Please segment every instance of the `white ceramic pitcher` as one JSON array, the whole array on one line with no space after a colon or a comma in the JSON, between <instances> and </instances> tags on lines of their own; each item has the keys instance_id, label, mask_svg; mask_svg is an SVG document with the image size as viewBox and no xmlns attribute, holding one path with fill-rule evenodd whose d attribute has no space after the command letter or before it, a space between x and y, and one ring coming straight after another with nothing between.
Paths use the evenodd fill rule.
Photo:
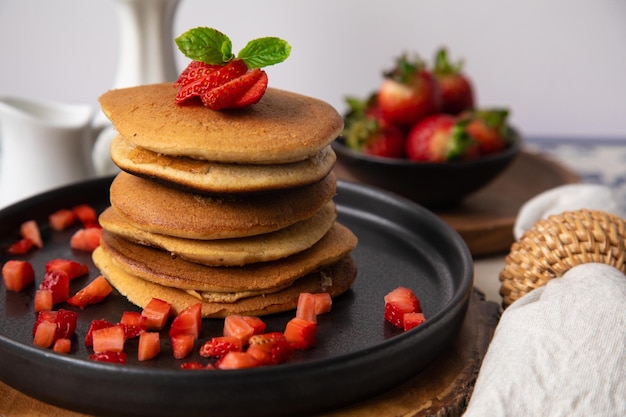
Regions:
<instances>
[{"instance_id":1,"label":"white ceramic pitcher","mask_svg":"<svg viewBox=\"0 0 626 417\"><path fill-rule=\"evenodd\" d=\"M47 190L89 178L94 175L92 150L94 143L94 133L91 126L94 111L92 107L87 105L74 105L14 97L0 97L0 208ZM108 154L103 156L110 158Z\"/></svg>"}]
</instances>

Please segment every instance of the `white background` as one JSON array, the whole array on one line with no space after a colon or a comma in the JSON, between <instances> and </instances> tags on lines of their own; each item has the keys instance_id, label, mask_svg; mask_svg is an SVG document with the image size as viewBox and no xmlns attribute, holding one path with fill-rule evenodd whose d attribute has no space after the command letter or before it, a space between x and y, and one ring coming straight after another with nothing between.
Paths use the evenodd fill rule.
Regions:
<instances>
[{"instance_id":1,"label":"white background","mask_svg":"<svg viewBox=\"0 0 626 417\"><path fill-rule=\"evenodd\" d=\"M319 0L311 1L279 0L263 1L243 0L233 1L181 0L174 19L174 36L194 26L213 26L231 37L235 53L250 39L265 36L279 36L292 43L292 55L286 62L267 69L271 85L324 99L341 111L345 110L344 99L346 95L365 96L378 86L383 72L401 52L416 52L430 60L438 46L447 45L453 59L465 58L467 72L474 78L480 106L508 106L512 111L512 122L527 136L560 137L626 138L626 0L411 0L397 1ZM113 0L0 0L0 94L42 98L64 102L97 104L97 97L112 86L116 70L119 26ZM188 61L176 51L177 64L180 70Z\"/></svg>"}]
</instances>

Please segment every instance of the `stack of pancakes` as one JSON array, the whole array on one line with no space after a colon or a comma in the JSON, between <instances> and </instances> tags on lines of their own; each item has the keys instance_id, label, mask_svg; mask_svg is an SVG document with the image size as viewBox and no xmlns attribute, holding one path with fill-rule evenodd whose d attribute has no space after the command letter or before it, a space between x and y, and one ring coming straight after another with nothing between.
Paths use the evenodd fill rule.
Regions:
<instances>
[{"instance_id":1,"label":"stack of pancakes","mask_svg":"<svg viewBox=\"0 0 626 417\"><path fill-rule=\"evenodd\" d=\"M100 97L101 108L119 132L111 146L111 158L122 170L114 179L110 192L111 205L99 216L103 231L100 247L92 254L95 264L116 289L136 305L143 307L154 297L171 302L175 313L201 300L203 317L223 317L230 314L261 315L295 309L300 292L328 292L335 297L348 290L356 279L356 266L350 254L358 242L353 233L336 221L337 213L333 200L336 190L336 178L332 171L336 157L329 144L341 131L344 122L336 110L322 101L285 91L269 88L260 102L248 108L230 111L211 111L197 103L181 106L173 103L177 90L172 83L164 83L109 91Z\"/></svg>"}]
</instances>

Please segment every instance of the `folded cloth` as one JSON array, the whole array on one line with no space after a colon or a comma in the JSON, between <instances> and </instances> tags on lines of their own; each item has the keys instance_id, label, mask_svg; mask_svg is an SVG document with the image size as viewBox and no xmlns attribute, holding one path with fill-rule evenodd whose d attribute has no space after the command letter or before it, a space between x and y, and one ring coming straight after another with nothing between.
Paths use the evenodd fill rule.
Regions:
<instances>
[{"instance_id":1,"label":"folded cloth","mask_svg":"<svg viewBox=\"0 0 626 417\"><path fill-rule=\"evenodd\" d=\"M564 416L626 416L626 275L606 264L590 263L573 267L560 278L551 280L543 287L534 290L512 304L504 311L482 365L464 417L485 416L549 416L553 417Z\"/></svg>"},{"instance_id":2,"label":"folded cloth","mask_svg":"<svg viewBox=\"0 0 626 417\"><path fill-rule=\"evenodd\" d=\"M525 231L531 229L537 221L544 219L554 214L560 214L566 211L572 211L580 209L600 210L623 217L625 213L618 203L614 192L607 186L592 184L569 184L550 189L537 195L526 202L519 211L513 230L515 239L519 240Z\"/></svg>"}]
</instances>

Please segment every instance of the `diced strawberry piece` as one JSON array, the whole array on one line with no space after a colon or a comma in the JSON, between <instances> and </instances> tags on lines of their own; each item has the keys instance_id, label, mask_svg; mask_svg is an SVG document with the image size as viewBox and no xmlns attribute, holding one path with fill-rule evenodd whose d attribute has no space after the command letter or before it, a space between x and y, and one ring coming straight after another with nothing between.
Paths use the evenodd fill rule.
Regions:
<instances>
[{"instance_id":1,"label":"diced strawberry piece","mask_svg":"<svg viewBox=\"0 0 626 417\"><path fill-rule=\"evenodd\" d=\"M160 334L157 332L144 332L139 335L138 348L138 360L141 361L149 360L155 358L160 352Z\"/></svg>"},{"instance_id":2,"label":"diced strawberry piece","mask_svg":"<svg viewBox=\"0 0 626 417\"><path fill-rule=\"evenodd\" d=\"M323 293L317 293L313 294L315 301L315 311L316 315L318 315L330 312L332 308L332 298L330 293L325 292Z\"/></svg>"},{"instance_id":3,"label":"diced strawberry piece","mask_svg":"<svg viewBox=\"0 0 626 417\"><path fill-rule=\"evenodd\" d=\"M60 338L55 341L53 347L53 351L60 353L66 353L64 354L70 353L71 349L71 340L68 338Z\"/></svg>"},{"instance_id":4,"label":"diced strawberry piece","mask_svg":"<svg viewBox=\"0 0 626 417\"><path fill-rule=\"evenodd\" d=\"M181 334L183 333L170 336L170 340L174 358L177 359L183 359L190 355L193 350L196 338L191 334Z\"/></svg>"},{"instance_id":5,"label":"diced strawberry piece","mask_svg":"<svg viewBox=\"0 0 626 417\"><path fill-rule=\"evenodd\" d=\"M72 211L85 228L99 227L98 218L97 213L94 208L89 205L85 204L81 204L76 206L72 208Z\"/></svg>"},{"instance_id":6,"label":"diced strawberry piece","mask_svg":"<svg viewBox=\"0 0 626 417\"><path fill-rule=\"evenodd\" d=\"M242 343L239 338L231 336L219 336L217 337L213 337L202 345L199 352L202 357L221 358L231 351L242 351Z\"/></svg>"},{"instance_id":7,"label":"diced strawberry piece","mask_svg":"<svg viewBox=\"0 0 626 417\"><path fill-rule=\"evenodd\" d=\"M235 337L241 340L242 344L245 345L248 343L248 339L254 334L254 327L241 315L229 315L224 319L223 335L230 337Z\"/></svg>"},{"instance_id":8,"label":"diced strawberry piece","mask_svg":"<svg viewBox=\"0 0 626 417\"><path fill-rule=\"evenodd\" d=\"M20 229L20 234L23 238L31 240L36 247L41 248L43 247L43 242L38 224L35 220L30 220L21 224Z\"/></svg>"},{"instance_id":9,"label":"diced strawberry piece","mask_svg":"<svg viewBox=\"0 0 626 417\"><path fill-rule=\"evenodd\" d=\"M93 332L96 330L114 326L113 323L104 319L97 319L92 321L85 337L85 344L88 348L93 346Z\"/></svg>"},{"instance_id":10,"label":"diced strawberry piece","mask_svg":"<svg viewBox=\"0 0 626 417\"><path fill-rule=\"evenodd\" d=\"M71 305L77 306L83 309L88 305L98 303L108 296L113 290L111 286L105 278L101 275L97 277L71 297L66 300Z\"/></svg>"},{"instance_id":11,"label":"diced strawberry piece","mask_svg":"<svg viewBox=\"0 0 626 417\"><path fill-rule=\"evenodd\" d=\"M180 369L195 370L215 370L215 367L211 364L210 363L205 365L199 362L195 361L188 361L180 364Z\"/></svg>"},{"instance_id":12,"label":"diced strawberry piece","mask_svg":"<svg viewBox=\"0 0 626 417\"><path fill-rule=\"evenodd\" d=\"M68 310L63 309L59 309L55 318L55 322L57 326L57 331L56 338L70 338L75 332L77 324L78 316L76 312Z\"/></svg>"},{"instance_id":13,"label":"diced strawberry piece","mask_svg":"<svg viewBox=\"0 0 626 417\"><path fill-rule=\"evenodd\" d=\"M161 330L165 325L171 313L171 305L166 301L156 298L152 298L145 307L142 312L142 316L146 317L146 330Z\"/></svg>"},{"instance_id":14,"label":"diced strawberry piece","mask_svg":"<svg viewBox=\"0 0 626 417\"><path fill-rule=\"evenodd\" d=\"M201 303L195 303L177 314L172 323L169 332L170 337L182 334L191 335L196 339L199 337L202 323Z\"/></svg>"},{"instance_id":15,"label":"diced strawberry piece","mask_svg":"<svg viewBox=\"0 0 626 417\"><path fill-rule=\"evenodd\" d=\"M125 339L123 326L119 325L114 325L114 326L93 330L92 335L93 345L93 349L95 353L104 352L122 352L124 349Z\"/></svg>"},{"instance_id":16,"label":"diced strawberry piece","mask_svg":"<svg viewBox=\"0 0 626 417\"><path fill-rule=\"evenodd\" d=\"M317 322L317 317L315 308L316 300L312 293L300 293L298 301L296 311L296 317L305 320L312 322Z\"/></svg>"},{"instance_id":17,"label":"diced strawberry piece","mask_svg":"<svg viewBox=\"0 0 626 417\"><path fill-rule=\"evenodd\" d=\"M34 312L47 311L51 311L54 305L52 291L45 289L40 289L36 291L34 301Z\"/></svg>"},{"instance_id":18,"label":"diced strawberry piece","mask_svg":"<svg viewBox=\"0 0 626 417\"><path fill-rule=\"evenodd\" d=\"M34 282L35 278L35 274L34 269L29 262L20 260L9 260L2 266L2 275L7 290L18 292L23 290L28 285Z\"/></svg>"},{"instance_id":19,"label":"diced strawberry piece","mask_svg":"<svg viewBox=\"0 0 626 417\"><path fill-rule=\"evenodd\" d=\"M146 332L146 325L147 319L138 312L124 311L121 318L120 323L123 327L125 331L125 335L126 339L131 339L141 335L142 333Z\"/></svg>"},{"instance_id":20,"label":"diced strawberry piece","mask_svg":"<svg viewBox=\"0 0 626 417\"><path fill-rule=\"evenodd\" d=\"M127 360L127 354L124 352L96 352L88 356L90 360L119 364L126 364Z\"/></svg>"},{"instance_id":21,"label":"diced strawberry piece","mask_svg":"<svg viewBox=\"0 0 626 417\"><path fill-rule=\"evenodd\" d=\"M52 291L53 297L53 303L56 304L66 301L69 297L69 278L66 272L60 271L50 271L45 273L44 278L39 287L39 289L47 289Z\"/></svg>"},{"instance_id":22,"label":"diced strawberry piece","mask_svg":"<svg viewBox=\"0 0 626 417\"><path fill-rule=\"evenodd\" d=\"M60 209L50 214L48 218L50 227L56 231L61 231L74 224L76 220L76 216L72 210L66 209Z\"/></svg>"},{"instance_id":23,"label":"diced strawberry piece","mask_svg":"<svg viewBox=\"0 0 626 417\"><path fill-rule=\"evenodd\" d=\"M73 235L70 240L70 247L73 249L79 250L87 252L92 252L98 247L100 243L100 239L102 232L102 228L92 227L87 228L82 228L76 231Z\"/></svg>"},{"instance_id":24,"label":"diced strawberry piece","mask_svg":"<svg viewBox=\"0 0 626 417\"><path fill-rule=\"evenodd\" d=\"M293 348L291 344L281 332L273 332L259 335L253 335L249 341L249 346L246 352L252 356L258 361L260 365L273 365L283 363L290 359L293 353Z\"/></svg>"},{"instance_id":25,"label":"diced strawberry piece","mask_svg":"<svg viewBox=\"0 0 626 417\"><path fill-rule=\"evenodd\" d=\"M246 352L238 352L233 351L225 355L217 364L218 369L226 370L239 369L244 369L251 368L259 366L259 362L251 355Z\"/></svg>"},{"instance_id":26,"label":"diced strawberry piece","mask_svg":"<svg viewBox=\"0 0 626 417\"><path fill-rule=\"evenodd\" d=\"M425 322L425 318L423 313L412 312L410 313L405 313L403 316L403 327L405 332Z\"/></svg>"},{"instance_id":27,"label":"diced strawberry piece","mask_svg":"<svg viewBox=\"0 0 626 417\"><path fill-rule=\"evenodd\" d=\"M86 265L72 260L56 258L47 262L45 267L46 273L55 270L60 270L66 272L70 280L79 277L89 274L89 267Z\"/></svg>"},{"instance_id":28,"label":"diced strawberry piece","mask_svg":"<svg viewBox=\"0 0 626 417\"><path fill-rule=\"evenodd\" d=\"M8 247L7 252L12 255L22 255L27 253L31 251L35 247L34 242L27 238L23 238L18 241L12 244Z\"/></svg>"},{"instance_id":29,"label":"diced strawberry piece","mask_svg":"<svg viewBox=\"0 0 626 417\"><path fill-rule=\"evenodd\" d=\"M384 296L385 308L384 319L396 327L403 329L404 328L403 317L405 313L421 312L421 307L418 299L413 292L413 291L405 287L399 287Z\"/></svg>"},{"instance_id":30,"label":"diced strawberry piece","mask_svg":"<svg viewBox=\"0 0 626 417\"><path fill-rule=\"evenodd\" d=\"M294 317L286 325L284 333L285 337L295 349L304 350L314 347L316 343L317 323Z\"/></svg>"},{"instance_id":31,"label":"diced strawberry piece","mask_svg":"<svg viewBox=\"0 0 626 417\"><path fill-rule=\"evenodd\" d=\"M243 320L245 321L252 327L253 331L253 335L261 334L265 332L266 328L266 324L260 317L254 316L242 316Z\"/></svg>"},{"instance_id":32,"label":"diced strawberry piece","mask_svg":"<svg viewBox=\"0 0 626 417\"><path fill-rule=\"evenodd\" d=\"M32 333L33 335L34 336L37 329L40 324L44 322L48 322L52 323L56 325L56 320L58 315L58 311L42 311L38 313L38 314L34 324Z\"/></svg>"},{"instance_id":33,"label":"diced strawberry piece","mask_svg":"<svg viewBox=\"0 0 626 417\"><path fill-rule=\"evenodd\" d=\"M33 343L37 346L44 348L49 348L54 343L57 327L55 323L47 321L42 321L36 328L34 335Z\"/></svg>"}]
</instances>

